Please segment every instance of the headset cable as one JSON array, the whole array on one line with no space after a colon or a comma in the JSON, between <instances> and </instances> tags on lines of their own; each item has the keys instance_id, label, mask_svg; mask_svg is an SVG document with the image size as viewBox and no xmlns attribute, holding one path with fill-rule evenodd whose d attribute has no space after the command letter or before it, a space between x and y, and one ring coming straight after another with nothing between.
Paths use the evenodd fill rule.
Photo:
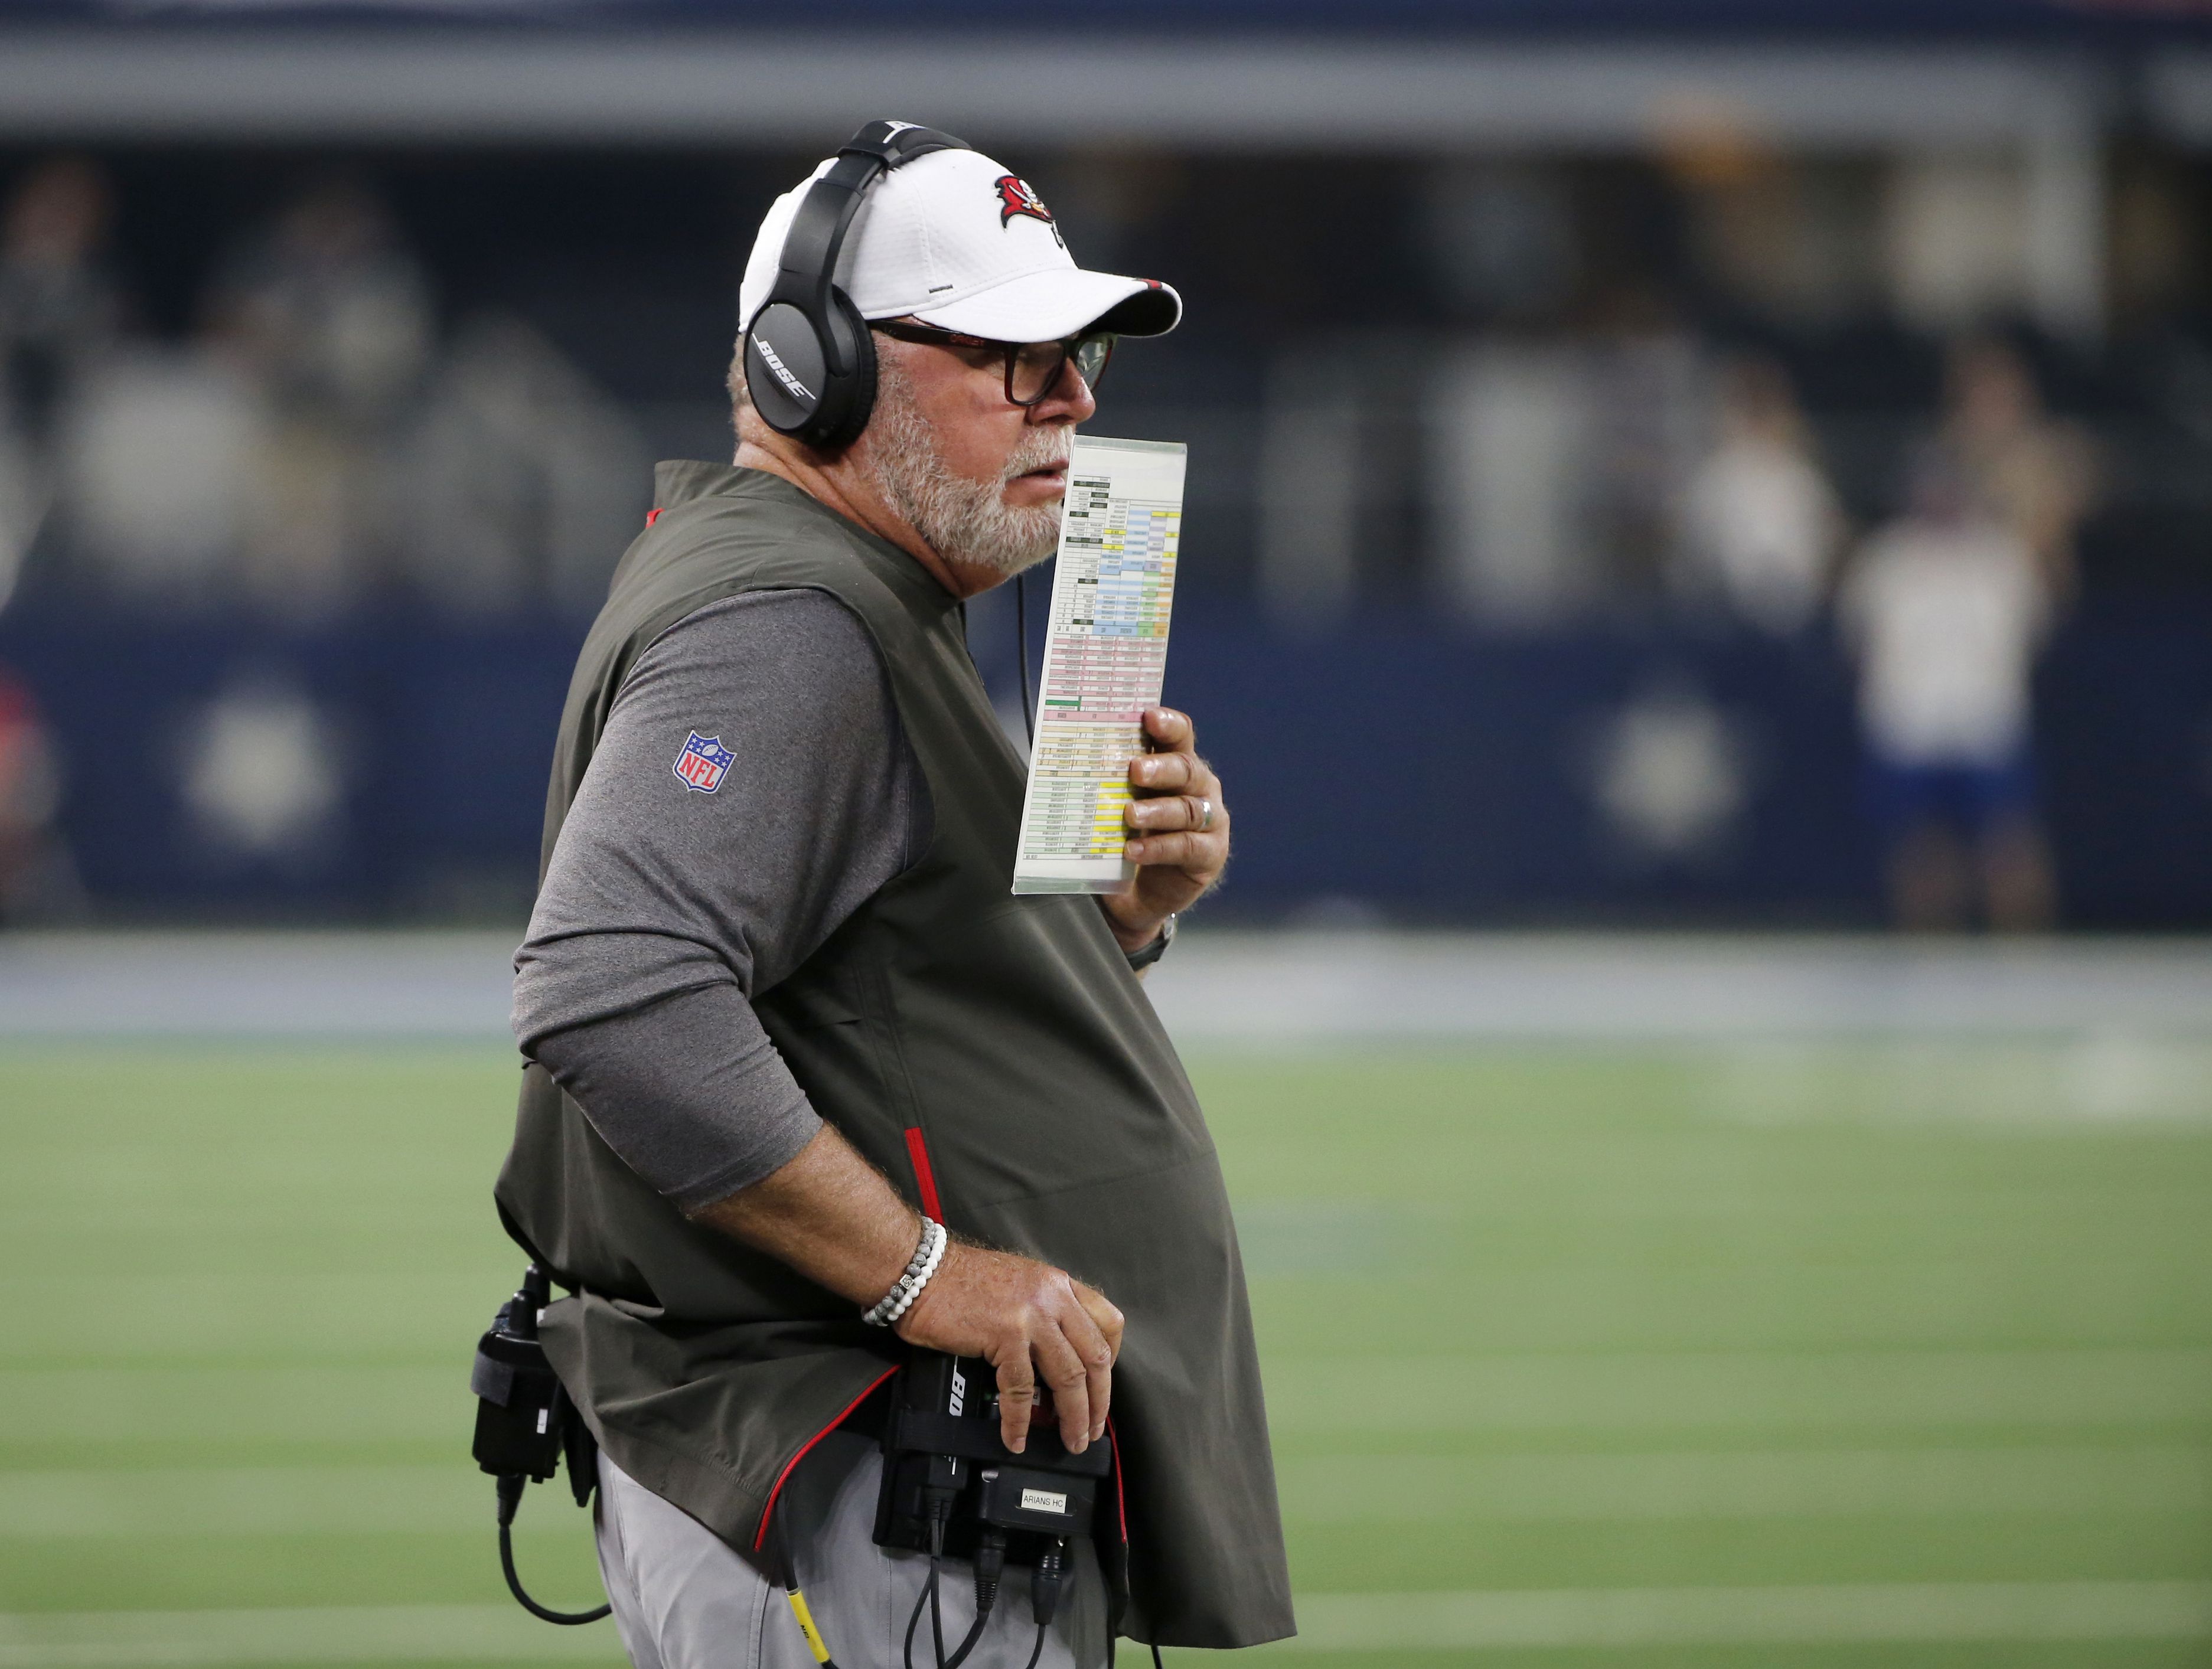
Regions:
<instances>
[{"instance_id":1,"label":"headset cable","mask_svg":"<svg viewBox=\"0 0 2212 1669\"><path fill-rule=\"evenodd\" d=\"M1018 646L1018 672L1020 683L1025 737L1030 746L1034 748L1034 702L1030 678L1028 615L1026 598L1028 572L1024 570L1016 577L1016 613Z\"/></svg>"},{"instance_id":2,"label":"headset cable","mask_svg":"<svg viewBox=\"0 0 2212 1669\"><path fill-rule=\"evenodd\" d=\"M552 1610L535 1601L525 1589L518 1575L512 1548L511 1528L526 1481L520 1474L502 1474L497 1479L499 1547L503 1574L513 1595L529 1613L548 1623L569 1626L586 1624L609 1617L612 1605L605 1604L586 1612L566 1612Z\"/></svg>"}]
</instances>

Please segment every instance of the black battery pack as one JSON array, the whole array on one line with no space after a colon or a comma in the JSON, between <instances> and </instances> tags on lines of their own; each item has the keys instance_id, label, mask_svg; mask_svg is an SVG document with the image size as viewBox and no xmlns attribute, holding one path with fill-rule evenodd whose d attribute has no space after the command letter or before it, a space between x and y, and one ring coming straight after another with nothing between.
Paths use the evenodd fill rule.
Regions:
<instances>
[{"instance_id":1,"label":"black battery pack","mask_svg":"<svg viewBox=\"0 0 2212 1669\"><path fill-rule=\"evenodd\" d=\"M1030 1564L1046 1548L1092 1530L1101 1484L1111 1475L1114 1461L1110 1435L1078 1454L1068 1454L1055 1429L1042 1422L1032 1426L1024 1453L1007 1450L1000 1436L1000 1406L994 1369L985 1361L917 1350L896 1376L883 1426L884 1470L874 1533L877 1545L919 1551L931 1549L931 1500L950 1501L943 1551L952 1557L969 1557L987 1526L1006 1532L1007 1563Z\"/></svg>"},{"instance_id":2,"label":"black battery pack","mask_svg":"<svg viewBox=\"0 0 2212 1669\"><path fill-rule=\"evenodd\" d=\"M520 1288L498 1311L492 1326L480 1338L470 1382L478 1401L471 1453L481 1470L495 1477L500 1556L505 1580L518 1602L533 1615L556 1624L584 1624L609 1615L607 1605L580 1612L562 1612L543 1605L527 1593L514 1564L511 1530L527 1484L549 1480L565 1459L576 1505L586 1506L597 1487L597 1447L591 1430L573 1405L550 1363L538 1335L538 1317L552 1301L551 1280L542 1265L529 1265Z\"/></svg>"},{"instance_id":3,"label":"black battery pack","mask_svg":"<svg viewBox=\"0 0 2212 1669\"><path fill-rule=\"evenodd\" d=\"M522 1287L500 1308L491 1327L480 1338L470 1382L478 1399L471 1454L482 1470L494 1476L550 1480L564 1458L568 1463L571 1490L579 1506L587 1503L597 1482L597 1445L550 1366L538 1332L538 1314L552 1301L550 1282L534 1263L526 1271Z\"/></svg>"}]
</instances>

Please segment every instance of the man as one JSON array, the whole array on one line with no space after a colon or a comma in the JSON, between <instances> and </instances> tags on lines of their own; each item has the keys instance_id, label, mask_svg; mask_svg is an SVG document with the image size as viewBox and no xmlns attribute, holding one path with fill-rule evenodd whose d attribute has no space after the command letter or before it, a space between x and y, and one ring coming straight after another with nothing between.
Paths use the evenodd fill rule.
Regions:
<instances>
[{"instance_id":1,"label":"man","mask_svg":"<svg viewBox=\"0 0 2212 1669\"><path fill-rule=\"evenodd\" d=\"M897 1664L927 1562L872 1543L879 1464L867 1424L908 1346L987 1359L995 1370L1005 1441L1023 1448L1035 1417L1077 1452L1112 1433L1116 1472L1039 1662L1104 1663L1112 1629L1152 1642L1233 1647L1291 1632L1287 1585L1241 1267L1210 1138L1137 974L1226 863L1229 818L1186 716L1160 708L1145 717L1153 751L1131 763L1133 890L1105 899L1010 894L1024 775L966 652L960 604L1052 552L1071 443L1111 333L1158 334L1177 322L1181 301L1163 286L1078 270L1043 203L1000 166L951 141L876 177L830 258L877 364L873 404L849 446L811 445L765 420L758 344L732 364L737 466L662 465L655 516L621 563L572 685L549 803L547 867L516 980L516 1033L531 1063L498 1202L511 1233L577 1292L545 1313L548 1352L601 1445L600 1561L623 1642L640 1669L808 1663L808 1647L766 1579L787 1553L842 1669ZM770 305L811 185L781 198L761 227L739 298L750 329ZM1021 1665L1032 1642L1022 1599L1003 1601L971 1662ZM963 1582L945 1583L945 1630L968 1629Z\"/></svg>"},{"instance_id":2,"label":"man","mask_svg":"<svg viewBox=\"0 0 2212 1669\"><path fill-rule=\"evenodd\" d=\"M1717 442L1692 477L1684 501L1683 578L1717 598L1735 617L1775 637L1791 637L1811 623L1825 598L1844 524L1839 506L1815 455L1808 428L1787 373L1773 361L1748 357L1725 367L1717 384Z\"/></svg>"},{"instance_id":3,"label":"man","mask_svg":"<svg viewBox=\"0 0 2212 1669\"><path fill-rule=\"evenodd\" d=\"M2017 531L1978 504L1957 457L1936 447L1917 463L1906 516L1875 534L1847 573L1838 598L1840 625L1860 660L1860 707L1875 809L1887 835L1891 907L1898 926L1923 932L1962 926L1977 880L1990 926L2001 931L2033 931L2050 926L2056 900L2051 863L2037 814L2033 756L2033 671L2050 616L2050 598L2035 550Z\"/></svg>"}]
</instances>

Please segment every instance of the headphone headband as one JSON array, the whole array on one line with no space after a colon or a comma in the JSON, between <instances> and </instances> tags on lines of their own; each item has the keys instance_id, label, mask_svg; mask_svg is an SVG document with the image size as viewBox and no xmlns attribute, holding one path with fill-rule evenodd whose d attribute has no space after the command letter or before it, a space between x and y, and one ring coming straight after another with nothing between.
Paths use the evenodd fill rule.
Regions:
<instances>
[{"instance_id":1,"label":"headphone headband","mask_svg":"<svg viewBox=\"0 0 2212 1669\"><path fill-rule=\"evenodd\" d=\"M942 149L972 149L966 142L938 130L896 120L881 120L864 125L840 151L840 155L863 155L878 157L887 167L895 167L919 157Z\"/></svg>"}]
</instances>

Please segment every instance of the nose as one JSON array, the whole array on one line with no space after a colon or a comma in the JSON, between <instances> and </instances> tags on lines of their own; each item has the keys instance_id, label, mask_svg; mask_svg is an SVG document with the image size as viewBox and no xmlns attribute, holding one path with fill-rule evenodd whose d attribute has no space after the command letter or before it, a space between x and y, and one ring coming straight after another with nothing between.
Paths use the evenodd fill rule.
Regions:
<instances>
[{"instance_id":1,"label":"nose","mask_svg":"<svg viewBox=\"0 0 2212 1669\"><path fill-rule=\"evenodd\" d=\"M1063 361L1059 379L1047 397L1029 409L1031 422L1080 424L1090 421L1097 409L1091 391L1077 369L1072 355Z\"/></svg>"}]
</instances>

